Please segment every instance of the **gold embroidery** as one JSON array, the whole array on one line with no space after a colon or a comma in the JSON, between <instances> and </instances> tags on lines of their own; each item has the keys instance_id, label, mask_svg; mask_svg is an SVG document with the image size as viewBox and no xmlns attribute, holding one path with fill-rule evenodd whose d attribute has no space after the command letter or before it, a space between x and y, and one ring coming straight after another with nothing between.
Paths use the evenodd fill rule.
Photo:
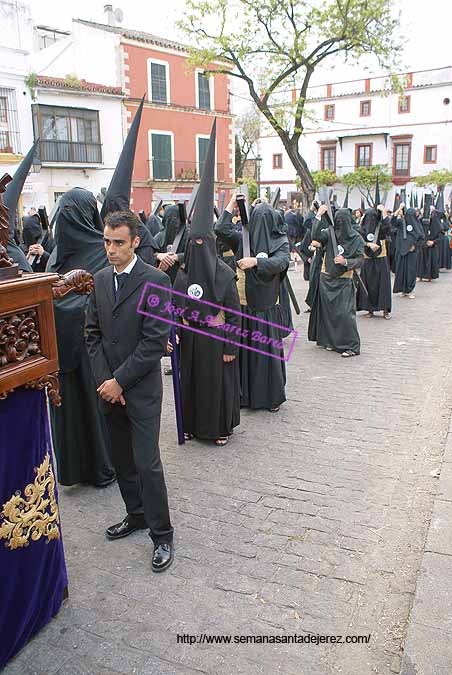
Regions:
<instances>
[{"instance_id":1,"label":"gold embroidery","mask_svg":"<svg viewBox=\"0 0 452 675\"><path fill-rule=\"evenodd\" d=\"M247 302L245 286L245 280L246 278L245 271L237 267L236 273L238 278L237 283L237 288L241 305L246 306Z\"/></svg>"},{"instance_id":2,"label":"gold embroidery","mask_svg":"<svg viewBox=\"0 0 452 675\"><path fill-rule=\"evenodd\" d=\"M35 481L24 488L24 498L18 490L4 505L0 515L0 539L6 539L5 546L12 550L30 545L28 540L37 541L43 536L50 540L60 538L58 506L55 497L55 480L50 460L49 452L47 453L41 465L35 469L36 475Z\"/></svg>"},{"instance_id":3,"label":"gold embroidery","mask_svg":"<svg viewBox=\"0 0 452 675\"><path fill-rule=\"evenodd\" d=\"M341 275L335 278L352 278L353 276L353 270L350 270L345 272ZM322 262L321 273L328 275L326 276L331 276L326 271L326 267L325 256Z\"/></svg>"}]
</instances>

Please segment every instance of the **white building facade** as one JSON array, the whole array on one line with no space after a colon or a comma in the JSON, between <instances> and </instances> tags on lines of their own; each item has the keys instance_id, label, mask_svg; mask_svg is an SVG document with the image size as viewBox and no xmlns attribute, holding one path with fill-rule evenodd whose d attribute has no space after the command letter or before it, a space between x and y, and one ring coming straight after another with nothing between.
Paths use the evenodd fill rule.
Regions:
<instances>
[{"instance_id":1,"label":"white building facade","mask_svg":"<svg viewBox=\"0 0 452 675\"><path fill-rule=\"evenodd\" d=\"M378 164L385 165L392 176L393 187L387 198L389 202L404 187L409 194L415 186L413 178L430 173L434 169L452 169L452 66L433 70L409 73L402 75L405 86L402 94L391 92L388 77L379 77L321 85L309 89L307 107L309 118L299 144L300 152L311 171L330 169L339 177L358 168ZM262 158L260 177L261 187L280 188L283 199L297 190L295 182L295 171L277 135L267 127L259 141L259 151ZM350 207L359 206L362 196L356 189L350 196ZM340 203L345 193L345 188L339 183L333 187Z\"/></svg>"},{"instance_id":2,"label":"white building facade","mask_svg":"<svg viewBox=\"0 0 452 675\"><path fill-rule=\"evenodd\" d=\"M2 34L0 41L0 172L12 174L35 140L40 139L37 155L40 161L27 179L20 204L23 209L44 205L51 210L57 198L64 192L76 186L88 189L97 196L103 187L108 187L124 142L126 131L126 116L123 104L123 72L117 56L118 36L110 34L96 36L77 22L73 22L73 30L69 32L34 25L29 7L25 4L4 0L0 0L0 17L2 21Z\"/></svg>"}]
</instances>

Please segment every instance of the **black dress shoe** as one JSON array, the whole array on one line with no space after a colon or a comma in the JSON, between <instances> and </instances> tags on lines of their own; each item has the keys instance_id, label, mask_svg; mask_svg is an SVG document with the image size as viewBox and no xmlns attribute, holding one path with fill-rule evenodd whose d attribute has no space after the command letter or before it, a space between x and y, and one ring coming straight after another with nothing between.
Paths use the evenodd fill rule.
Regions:
<instances>
[{"instance_id":1,"label":"black dress shoe","mask_svg":"<svg viewBox=\"0 0 452 675\"><path fill-rule=\"evenodd\" d=\"M137 516L127 515L121 522L107 528L106 533L106 537L113 540L123 538L140 529L146 529L147 525L143 516Z\"/></svg>"},{"instance_id":2,"label":"black dress shoe","mask_svg":"<svg viewBox=\"0 0 452 675\"><path fill-rule=\"evenodd\" d=\"M162 543L154 545L154 549L152 561L152 570L155 572L162 572L168 568L172 563L174 558L173 543Z\"/></svg>"}]
</instances>

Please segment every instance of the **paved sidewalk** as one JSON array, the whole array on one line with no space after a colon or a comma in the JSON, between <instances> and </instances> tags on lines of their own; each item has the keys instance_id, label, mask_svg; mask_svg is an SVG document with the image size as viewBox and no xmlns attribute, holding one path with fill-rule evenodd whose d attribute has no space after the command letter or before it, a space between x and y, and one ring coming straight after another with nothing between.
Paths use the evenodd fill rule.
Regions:
<instances>
[{"instance_id":1,"label":"paved sidewalk","mask_svg":"<svg viewBox=\"0 0 452 675\"><path fill-rule=\"evenodd\" d=\"M427 537L421 570L418 579L415 597L410 617L408 633L403 656L402 675L449 675L452 671L452 417L451 419L432 517Z\"/></svg>"},{"instance_id":2,"label":"paved sidewalk","mask_svg":"<svg viewBox=\"0 0 452 675\"><path fill-rule=\"evenodd\" d=\"M151 545L144 531L118 542L107 542L102 531L125 514L116 485L101 492L84 486L59 490L64 540L70 583L70 598L57 617L5 668L5 675L102 675L118 673L193 675L198 672L219 675L364 675L400 673L402 656L419 570L424 567L417 587L433 585L433 575L450 571L452 542L435 524L446 520L451 506L452 465L450 436L442 474L442 498L436 504L426 550L422 558L439 479L432 476L441 469L452 406L452 384L450 360L452 272L433 283L418 284L416 301L396 297L392 321L359 318L363 355L346 360L306 342L307 314L295 319L301 334L288 367L288 399L277 416L266 412L243 412L241 425L225 449L195 442L177 447L170 377L166 378L161 443L176 534L176 561L165 575L153 575L150 570ZM436 638L452 630L451 593L442 592L434 607L416 602L408 638L404 675L447 672L436 669L422 671L416 664L436 658L431 649L416 649L419 633L439 628ZM369 645L257 644L177 644L177 634L242 635L308 634L371 635ZM307 287L298 271L290 274L299 299L303 298Z\"/></svg>"}]
</instances>

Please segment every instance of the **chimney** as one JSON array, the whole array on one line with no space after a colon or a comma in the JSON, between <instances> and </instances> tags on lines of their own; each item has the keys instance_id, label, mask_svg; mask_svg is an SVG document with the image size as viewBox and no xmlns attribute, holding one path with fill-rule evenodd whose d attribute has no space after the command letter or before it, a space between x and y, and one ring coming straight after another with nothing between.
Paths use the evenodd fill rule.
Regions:
<instances>
[{"instance_id":1,"label":"chimney","mask_svg":"<svg viewBox=\"0 0 452 675\"><path fill-rule=\"evenodd\" d=\"M107 22L109 26L115 26L116 24L115 14L114 13L112 4L108 4L104 6L104 12L107 16Z\"/></svg>"}]
</instances>

